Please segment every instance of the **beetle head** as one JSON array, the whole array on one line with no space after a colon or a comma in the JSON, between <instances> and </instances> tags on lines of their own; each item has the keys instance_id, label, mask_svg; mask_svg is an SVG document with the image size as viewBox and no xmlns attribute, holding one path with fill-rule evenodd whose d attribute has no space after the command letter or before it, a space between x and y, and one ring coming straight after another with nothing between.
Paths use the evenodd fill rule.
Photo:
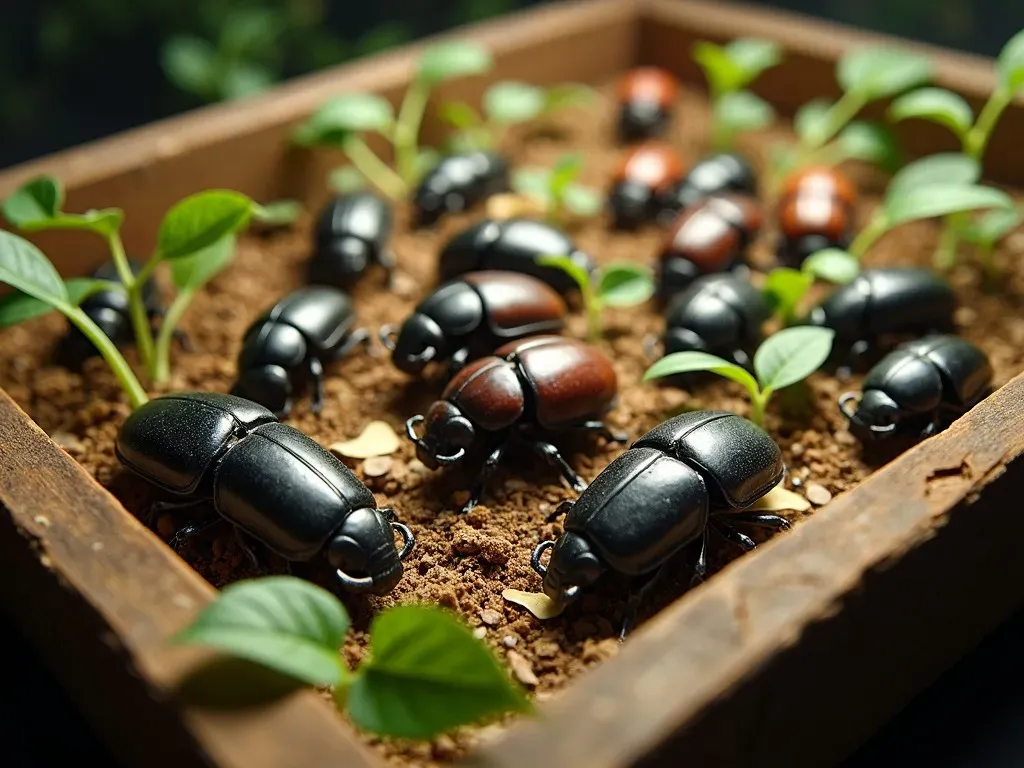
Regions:
<instances>
[{"instance_id":1,"label":"beetle head","mask_svg":"<svg viewBox=\"0 0 1024 768\"><path fill-rule=\"evenodd\" d=\"M863 441L878 440L890 437L897 429L900 422L901 410L896 402L883 391L876 389L869 389L864 392L853 410L856 395L850 392L839 398L840 410L850 421L851 432Z\"/></svg>"},{"instance_id":2,"label":"beetle head","mask_svg":"<svg viewBox=\"0 0 1024 768\"><path fill-rule=\"evenodd\" d=\"M409 419L406 424L407 435L416 445L418 459L431 469L458 463L468 454L476 436L473 425L454 404L441 400L434 403L425 416L415 416ZM422 437L417 435L416 428L422 422L426 423Z\"/></svg>"},{"instance_id":3,"label":"beetle head","mask_svg":"<svg viewBox=\"0 0 1024 768\"><path fill-rule=\"evenodd\" d=\"M249 368L242 371L230 394L251 400L262 405L279 416L288 412L292 393L291 384L286 369L276 365L266 365Z\"/></svg>"},{"instance_id":4,"label":"beetle head","mask_svg":"<svg viewBox=\"0 0 1024 768\"><path fill-rule=\"evenodd\" d=\"M609 196L609 204L615 220L616 227L624 229L632 229L642 224L649 216L651 212L651 202L654 192L643 184L630 180L622 180L615 184Z\"/></svg>"},{"instance_id":5,"label":"beetle head","mask_svg":"<svg viewBox=\"0 0 1024 768\"><path fill-rule=\"evenodd\" d=\"M327 545L326 556L342 585L351 592L383 595L392 591L401 578L403 571L402 561L414 547L414 538L407 527L394 521L392 510L363 508L349 514L342 525ZM395 530L402 536L404 543L402 549L398 550L394 542Z\"/></svg>"},{"instance_id":6,"label":"beetle head","mask_svg":"<svg viewBox=\"0 0 1024 768\"><path fill-rule=\"evenodd\" d=\"M393 362L398 369L410 375L418 375L430 361L436 359L445 352L446 342L444 332L433 319L422 313L418 312L408 318L403 324L400 331L391 344ZM385 345L389 343L382 338Z\"/></svg>"},{"instance_id":7,"label":"beetle head","mask_svg":"<svg viewBox=\"0 0 1024 768\"><path fill-rule=\"evenodd\" d=\"M533 555L532 564L535 570L543 576L543 591L553 600L563 603L570 602L578 597L582 589L594 583L601 575L603 568L600 560L588 541L579 534L570 531L565 533L556 541L547 541L538 546ZM546 567L540 563L540 557L547 548L553 549L550 559Z\"/></svg>"},{"instance_id":8,"label":"beetle head","mask_svg":"<svg viewBox=\"0 0 1024 768\"><path fill-rule=\"evenodd\" d=\"M668 114L657 101L649 99L636 99L626 102L621 109L618 128L620 136L627 141L635 141L662 134L668 122Z\"/></svg>"}]
</instances>

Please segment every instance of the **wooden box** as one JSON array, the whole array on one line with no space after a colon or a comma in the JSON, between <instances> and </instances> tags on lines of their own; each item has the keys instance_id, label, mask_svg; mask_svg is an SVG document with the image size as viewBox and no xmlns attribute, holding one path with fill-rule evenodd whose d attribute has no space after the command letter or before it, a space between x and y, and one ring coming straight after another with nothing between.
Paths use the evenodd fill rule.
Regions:
<instances>
[{"instance_id":1,"label":"wooden box","mask_svg":"<svg viewBox=\"0 0 1024 768\"><path fill-rule=\"evenodd\" d=\"M1024 560L1016 549L1024 534L1019 495L1024 483L1024 377L1016 378L945 432L904 454L790 532L741 559L661 612L632 637L617 656L467 761L478 766L584 766L591 768L646 764L822 766L841 759L1016 607L1024 596ZM174 692L184 672L208 657L203 651L169 647L164 641L213 597L213 590L44 435L6 395L0 395L0 557L6 567L0 586L4 607L33 639L100 734L125 763L152 766L356 766L375 762L323 700L309 691L251 709L213 710L184 706ZM127 210L127 249L147 244L164 209L184 195L211 186L239 189L261 200L294 195L319 204L324 160L288 150L288 131L332 93L370 89L395 100L408 82L420 45L291 82L262 98L204 109L6 171L0 178L0 196L38 173L55 174L69 187L69 210L115 205ZM842 52L865 43L894 41L798 17L726 4L680 0L568 2L459 31L485 42L497 56L496 76L537 82L605 80L635 64L658 64L699 83L689 52L694 40L756 35L778 40L786 49L785 63L758 82L759 93L787 114L812 97L834 96L833 66ZM976 107L993 86L992 61L913 45L935 61L940 85L958 91ZM1024 107L1009 108L988 151L989 178L1024 185L1024 157L1014 140L1024 134ZM57 238L39 238L64 274L84 274L102 255ZM908 145L921 154L951 147L942 131L918 122L899 127ZM474 98L476 86L451 88L447 94Z\"/></svg>"}]
</instances>

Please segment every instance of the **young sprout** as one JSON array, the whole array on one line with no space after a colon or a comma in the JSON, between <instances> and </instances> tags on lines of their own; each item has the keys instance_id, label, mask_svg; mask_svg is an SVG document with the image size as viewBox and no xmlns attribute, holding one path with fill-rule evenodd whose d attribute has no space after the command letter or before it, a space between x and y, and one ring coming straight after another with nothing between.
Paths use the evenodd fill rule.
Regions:
<instances>
[{"instance_id":1,"label":"young sprout","mask_svg":"<svg viewBox=\"0 0 1024 768\"><path fill-rule=\"evenodd\" d=\"M673 353L654 363L644 374L643 380L647 381L692 372L709 372L740 383L747 389L751 402L751 420L763 427L766 407L774 392L802 381L820 368L830 355L835 332L825 328L799 326L782 330L766 339L755 352L753 364L756 377L744 368L708 353L691 351Z\"/></svg>"},{"instance_id":2,"label":"young sprout","mask_svg":"<svg viewBox=\"0 0 1024 768\"><path fill-rule=\"evenodd\" d=\"M1002 208L989 211L963 226L959 231L961 238L975 246L987 279L994 282L998 277L998 270L995 263L995 248L998 243L1023 222L1021 212L1015 208Z\"/></svg>"},{"instance_id":3,"label":"young sprout","mask_svg":"<svg viewBox=\"0 0 1024 768\"><path fill-rule=\"evenodd\" d=\"M545 211L545 217L554 224L565 224L569 214L583 218L593 217L599 213L603 206L602 195L598 190L576 183L582 169L582 158L579 154L572 153L561 156L552 169L534 168L516 169L512 175L511 184L515 192L533 201Z\"/></svg>"},{"instance_id":4,"label":"young sprout","mask_svg":"<svg viewBox=\"0 0 1024 768\"><path fill-rule=\"evenodd\" d=\"M828 248L814 253L804 261L799 270L786 267L776 268L767 275L763 289L765 296L775 315L787 326L796 323L800 304L816 279L839 285L846 284L856 278L860 271L859 261L848 252L835 248Z\"/></svg>"},{"instance_id":5,"label":"young sprout","mask_svg":"<svg viewBox=\"0 0 1024 768\"><path fill-rule=\"evenodd\" d=\"M775 120L775 112L769 104L746 88L765 71L777 65L781 59L780 47L776 43L756 38L741 38L722 46L706 41L699 41L694 45L693 57L704 73L709 87L712 109L712 142L717 149L728 150L734 146L736 135L742 132L760 130L769 127Z\"/></svg>"},{"instance_id":6,"label":"young sprout","mask_svg":"<svg viewBox=\"0 0 1024 768\"><path fill-rule=\"evenodd\" d=\"M617 262L598 269L593 276L566 256L546 256L539 259L540 265L558 268L570 276L579 286L587 318L588 338L593 342L600 338L603 326L602 315L605 307L627 307L636 306L647 301L653 296L655 287L654 274L649 268L629 262Z\"/></svg>"},{"instance_id":7,"label":"young sprout","mask_svg":"<svg viewBox=\"0 0 1024 768\"><path fill-rule=\"evenodd\" d=\"M173 641L212 647L228 655L251 661L305 684L330 687L337 707L346 710L351 721L360 729L382 736L410 739L429 739L455 728L511 712L530 712L530 704L520 689L513 684L490 649L453 616L439 608L425 605L399 605L386 609L374 620L369 632L369 654L356 670L349 670L340 652L351 622L343 604L332 593L301 579L288 576L272 576L238 582L229 586Z\"/></svg>"},{"instance_id":8,"label":"young sprout","mask_svg":"<svg viewBox=\"0 0 1024 768\"><path fill-rule=\"evenodd\" d=\"M365 93L350 93L330 99L292 133L292 142L305 147L322 146L336 148L344 152L358 173L393 200L403 199L436 155L434 151L418 147L420 128L430 95L437 86L446 81L486 73L494 64L486 48L466 40L436 44L426 50L419 61L416 75L406 92L396 117L390 102L378 96ZM394 170L369 147L363 135L378 133L391 143L395 160ZM332 177L332 186L348 190L357 182L352 171Z\"/></svg>"},{"instance_id":9,"label":"young sprout","mask_svg":"<svg viewBox=\"0 0 1024 768\"><path fill-rule=\"evenodd\" d=\"M10 223L27 232L64 229L84 230L99 235L106 241L123 290L127 296L131 321L140 360L151 382L160 383L169 379L170 341L178 321L197 290L226 266L234 255L235 235L247 227L254 216L267 218L271 214L242 193L225 190L204 191L186 198L171 208L161 222L154 251L137 275L132 272L120 234L124 216L118 208L75 214L63 212L64 190L55 178L39 177L28 182L3 203L0 208ZM178 284L181 292L160 325L161 344L155 338L141 291L163 261L172 262L176 281L187 271L192 277ZM51 291L48 295L58 302L46 302L78 325L77 320L66 312L68 297ZM0 275L0 280L45 302L44 298ZM125 380L118 374L127 391Z\"/></svg>"},{"instance_id":10,"label":"young sprout","mask_svg":"<svg viewBox=\"0 0 1024 768\"><path fill-rule=\"evenodd\" d=\"M568 83L545 88L518 81L501 81L491 85L484 93L482 101L482 114L468 103L462 101L445 103L440 108L440 117L457 131L450 139L451 148L455 151L464 151L474 149L493 149L501 144L509 127L533 120L548 118L557 111L567 107L591 102L595 95L593 89L585 85Z\"/></svg>"}]
</instances>

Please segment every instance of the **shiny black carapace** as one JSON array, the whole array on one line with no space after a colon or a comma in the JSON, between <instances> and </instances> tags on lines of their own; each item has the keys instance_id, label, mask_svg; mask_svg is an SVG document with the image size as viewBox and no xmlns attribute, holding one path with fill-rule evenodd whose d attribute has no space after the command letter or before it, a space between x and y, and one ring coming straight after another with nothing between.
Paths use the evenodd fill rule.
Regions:
<instances>
[{"instance_id":1,"label":"shiny black carapace","mask_svg":"<svg viewBox=\"0 0 1024 768\"><path fill-rule=\"evenodd\" d=\"M392 230L393 216L389 205L370 191L358 191L339 195L330 200L321 211L316 225L314 253L308 265L310 282L348 289L356 283L376 263L390 275L395 263L387 244Z\"/></svg>"},{"instance_id":2,"label":"shiny black carapace","mask_svg":"<svg viewBox=\"0 0 1024 768\"><path fill-rule=\"evenodd\" d=\"M309 561L322 555L329 561L340 584L350 592L384 594L394 589L403 574L402 561L415 542L409 528L394 521L392 509L378 509L371 491L339 460L297 429L278 423L272 412L253 402L230 395L184 391L156 398L132 413L119 430L115 454L125 466L159 488L178 497L184 507L212 502L217 514L289 561ZM402 536L405 544L400 552L394 543L394 530ZM211 521L191 527L201 530Z\"/></svg>"},{"instance_id":3,"label":"shiny black carapace","mask_svg":"<svg viewBox=\"0 0 1024 768\"><path fill-rule=\"evenodd\" d=\"M423 227L431 226L447 213L457 213L470 209L490 196L509 190L509 168L507 160L495 152L473 151L466 153L449 155L441 159L436 166L423 177L414 193L413 207L416 224Z\"/></svg>"}]
</instances>

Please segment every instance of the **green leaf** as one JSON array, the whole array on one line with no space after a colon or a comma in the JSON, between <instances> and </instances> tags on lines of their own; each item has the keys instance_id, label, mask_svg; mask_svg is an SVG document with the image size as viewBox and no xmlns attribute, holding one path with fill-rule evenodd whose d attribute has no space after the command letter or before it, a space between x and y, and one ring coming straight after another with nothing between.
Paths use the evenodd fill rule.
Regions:
<instances>
[{"instance_id":1,"label":"green leaf","mask_svg":"<svg viewBox=\"0 0 1024 768\"><path fill-rule=\"evenodd\" d=\"M871 163L889 172L895 172L900 166L901 154L895 134L884 126L871 122L856 120L850 122L838 135L839 148L844 158Z\"/></svg>"},{"instance_id":2,"label":"green leaf","mask_svg":"<svg viewBox=\"0 0 1024 768\"><path fill-rule=\"evenodd\" d=\"M727 43L724 49L726 54L739 68L744 76L743 80L737 84L737 88L745 87L765 71L777 65L781 60L781 47L775 42L758 38L739 38Z\"/></svg>"},{"instance_id":3,"label":"green leaf","mask_svg":"<svg viewBox=\"0 0 1024 768\"><path fill-rule=\"evenodd\" d=\"M363 664L348 690L347 704L349 717L361 729L378 734L411 739L428 739L459 726L477 722L504 712L530 710L530 705L520 690L514 686L490 650L460 622L440 609L428 606L400 605L386 611L376 618L371 628L370 659Z\"/></svg>"},{"instance_id":4,"label":"green leaf","mask_svg":"<svg viewBox=\"0 0 1024 768\"><path fill-rule=\"evenodd\" d=\"M442 156L439 151L431 147L419 147L415 158L414 177L417 181L436 166L440 161Z\"/></svg>"},{"instance_id":5,"label":"green leaf","mask_svg":"<svg viewBox=\"0 0 1024 768\"><path fill-rule=\"evenodd\" d=\"M254 219L268 226L275 227L283 227L294 223L304 210L302 205L298 200L284 199L262 205L254 206L253 215Z\"/></svg>"},{"instance_id":6,"label":"green leaf","mask_svg":"<svg viewBox=\"0 0 1024 768\"><path fill-rule=\"evenodd\" d=\"M276 76L270 69L263 65L252 62L234 62L225 69L219 86L224 99L233 100L247 98L267 91L276 82Z\"/></svg>"},{"instance_id":7,"label":"green leaf","mask_svg":"<svg viewBox=\"0 0 1024 768\"><path fill-rule=\"evenodd\" d=\"M823 132L826 116L833 105L822 99L815 99L806 103L798 109L793 118L793 128L802 143L807 143L810 138Z\"/></svg>"},{"instance_id":8,"label":"green leaf","mask_svg":"<svg viewBox=\"0 0 1024 768\"><path fill-rule=\"evenodd\" d=\"M911 190L938 184L950 184L967 185L975 183L980 177L981 171L978 161L959 153L939 153L922 158L907 165L894 175L886 192L886 200L892 200L904 196Z\"/></svg>"},{"instance_id":9,"label":"green leaf","mask_svg":"<svg viewBox=\"0 0 1024 768\"><path fill-rule=\"evenodd\" d=\"M69 304L70 299L69 294L65 284L49 260L35 245L15 234L0 230L0 281L22 292L53 306Z\"/></svg>"},{"instance_id":10,"label":"green leaf","mask_svg":"<svg viewBox=\"0 0 1024 768\"><path fill-rule=\"evenodd\" d=\"M45 219L26 222L20 228L27 232L35 232L51 230L73 230L94 232L102 237L108 237L118 231L124 222L124 213L119 209L104 209L102 210L90 210L83 214L75 214L61 213L51 219Z\"/></svg>"},{"instance_id":11,"label":"green leaf","mask_svg":"<svg viewBox=\"0 0 1024 768\"><path fill-rule=\"evenodd\" d=\"M688 351L669 354L656 362L644 373L642 380L647 381L687 373L704 371L713 373L740 383L752 394L758 392L758 384L752 375L742 367L710 354L697 351Z\"/></svg>"},{"instance_id":12,"label":"green leaf","mask_svg":"<svg viewBox=\"0 0 1024 768\"><path fill-rule=\"evenodd\" d=\"M582 290L589 286L591 277L586 270L571 259L570 257L557 255L549 255L547 256L541 256L537 259L537 263L542 266L553 267L561 270L570 276Z\"/></svg>"},{"instance_id":13,"label":"green leaf","mask_svg":"<svg viewBox=\"0 0 1024 768\"><path fill-rule=\"evenodd\" d=\"M763 390L776 391L801 381L820 368L828 358L831 351L835 333L832 329L806 326L783 329L772 335L761 344L754 356L754 368Z\"/></svg>"},{"instance_id":14,"label":"green leaf","mask_svg":"<svg viewBox=\"0 0 1024 768\"><path fill-rule=\"evenodd\" d=\"M1022 221L1021 212L1015 208L1008 209L1000 208L989 211L972 221L960 231L963 238L968 242L980 245L993 246L1020 225Z\"/></svg>"},{"instance_id":15,"label":"green leaf","mask_svg":"<svg viewBox=\"0 0 1024 768\"><path fill-rule=\"evenodd\" d=\"M441 119L450 125L458 129L463 129L479 125L482 121L478 112L469 103L458 101L460 102L447 102L441 105L439 112Z\"/></svg>"},{"instance_id":16,"label":"green leaf","mask_svg":"<svg viewBox=\"0 0 1024 768\"><path fill-rule=\"evenodd\" d=\"M928 81L932 75L932 65L928 58L900 49L870 46L858 49L847 54L839 62L837 68L837 80L844 91L858 93L869 99L878 99L895 95Z\"/></svg>"},{"instance_id":17,"label":"green leaf","mask_svg":"<svg viewBox=\"0 0 1024 768\"><path fill-rule=\"evenodd\" d=\"M314 685L333 685L341 681L345 671L340 655L340 646L349 626L349 618L341 602L329 592L304 580L288 576L272 576L237 582L226 587L215 602L208 606L191 625L173 638L176 642L211 646L230 655L253 661L284 674Z\"/></svg>"},{"instance_id":18,"label":"green leaf","mask_svg":"<svg viewBox=\"0 0 1024 768\"><path fill-rule=\"evenodd\" d=\"M775 119L775 113L771 105L750 91L740 90L723 94L713 105L714 119L716 124L726 126L730 133L761 130L771 125Z\"/></svg>"},{"instance_id":19,"label":"green leaf","mask_svg":"<svg viewBox=\"0 0 1024 768\"><path fill-rule=\"evenodd\" d=\"M15 291L0 299L0 327L8 327L48 313L55 310L51 304L19 291ZM73 278L66 281L65 285L68 295L68 305L79 306L88 296L101 291L125 291L119 283L91 278Z\"/></svg>"},{"instance_id":20,"label":"green leaf","mask_svg":"<svg viewBox=\"0 0 1024 768\"><path fill-rule=\"evenodd\" d=\"M816 278L840 285L848 283L855 279L860 272L860 263L856 257L844 250L836 248L826 248L811 255L802 263L802 271Z\"/></svg>"},{"instance_id":21,"label":"green leaf","mask_svg":"<svg viewBox=\"0 0 1024 768\"><path fill-rule=\"evenodd\" d=\"M1001 51L997 60L997 71L1000 83L1002 87L1014 94L1024 83L1024 29L1016 34L1006 43Z\"/></svg>"},{"instance_id":22,"label":"green leaf","mask_svg":"<svg viewBox=\"0 0 1024 768\"><path fill-rule=\"evenodd\" d=\"M702 69L708 82L711 93L716 97L739 87L743 80L745 74L739 64L731 58L723 47L707 41L699 41L694 44L692 54L695 61Z\"/></svg>"},{"instance_id":23,"label":"green leaf","mask_svg":"<svg viewBox=\"0 0 1024 768\"><path fill-rule=\"evenodd\" d=\"M179 202L169 210L161 223L157 238L158 250L163 258L174 259L193 254L212 245L227 235L239 232L247 226L256 204L251 199L240 193L227 190L211 190L192 195Z\"/></svg>"},{"instance_id":24,"label":"green leaf","mask_svg":"<svg viewBox=\"0 0 1024 768\"><path fill-rule=\"evenodd\" d=\"M900 97L893 102L888 111L889 120L896 122L912 118L928 120L944 126L954 133L961 140L971 128L974 121L974 115L970 106L960 95L940 88L929 87L915 90Z\"/></svg>"},{"instance_id":25,"label":"green leaf","mask_svg":"<svg viewBox=\"0 0 1024 768\"><path fill-rule=\"evenodd\" d=\"M552 86L544 92L545 105L543 111L547 114L572 106L583 106L593 103L597 97L597 92L592 88L583 84L571 83L565 83Z\"/></svg>"},{"instance_id":26,"label":"green leaf","mask_svg":"<svg viewBox=\"0 0 1024 768\"><path fill-rule=\"evenodd\" d=\"M598 215L604 207L604 198L600 190L577 184L569 184L562 192L564 205L570 212L579 217L588 218Z\"/></svg>"},{"instance_id":27,"label":"green leaf","mask_svg":"<svg viewBox=\"0 0 1024 768\"><path fill-rule=\"evenodd\" d=\"M654 275L648 267L628 262L616 262L608 265L601 270L598 288L598 294L605 305L616 307L629 307L638 305L647 301L653 296L655 289Z\"/></svg>"},{"instance_id":28,"label":"green leaf","mask_svg":"<svg viewBox=\"0 0 1024 768\"><path fill-rule=\"evenodd\" d=\"M541 168L519 168L513 170L510 182L512 188L516 193L538 201L546 206L550 200L551 180L552 175L551 171Z\"/></svg>"},{"instance_id":29,"label":"green leaf","mask_svg":"<svg viewBox=\"0 0 1024 768\"><path fill-rule=\"evenodd\" d=\"M561 155L552 169L549 179L550 190L553 195L560 195L569 184L578 178L582 169L583 161L582 156L578 153L569 153Z\"/></svg>"},{"instance_id":30,"label":"green leaf","mask_svg":"<svg viewBox=\"0 0 1024 768\"><path fill-rule=\"evenodd\" d=\"M786 267L781 267L772 270L767 276L762 290L769 305L773 312L784 320L789 321L795 316L798 305L813 283L813 276L807 272Z\"/></svg>"},{"instance_id":31,"label":"green leaf","mask_svg":"<svg viewBox=\"0 0 1024 768\"><path fill-rule=\"evenodd\" d=\"M341 193L346 193L360 190L365 188L367 183L365 178L361 172L353 166L349 165L336 168L331 171L327 180L328 186L334 191Z\"/></svg>"},{"instance_id":32,"label":"green leaf","mask_svg":"<svg viewBox=\"0 0 1024 768\"><path fill-rule=\"evenodd\" d=\"M419 62L418 76L420 80L432 86L448 80L487 73L493 66L493 59L488 49L481 45L467 41L456 41L437 44L425 50Z\"/></svg>"},{"instance_id":33,"label":"green leaf","mask_svg":"<svg viewBox=\"0 0 1024 768\"><path fill-rule=\"evenodd\" d=\"M385 134L390 132L394 122L394 112L390 102L375 94L359 93L350 93L333 98L326 102L305 122L294 131L292 138L295 143L305 146L320 145L339 146L348 134L374 131Z\"/></svg>"},{"instance_id":34,"label":"green leaf","mask_svg":"<svg viewBox=\"0 0 1024 768\"><path fill-rule=\"evenodd\" d=\"M890 226L894 226L911 221L942 216L957 212L987 208L1013 208L1012 199L1002 191L978 185L950 184L946 183L908 189L905 194L885 199L885 214Z\"/></svg>"},{"instance_id":35,"label":"green leaf","mask_svg":"<svg viewBox=\"0 0 1024 768\"><path fill-rule=\"evenodd\" d=\"M218 51L209 41L190 35L180 35L170 38L163 46L161 52L161 61L164 72L174 85L184 91L196 94L204 98L212 98L216 89Z\"/></svg>"},{"instance_id":36,"label":"green leaf","mask_svg":"<svg viewBox=\"0 0 1024 768\"><path fill-rule=\"evenodd\" d=\"M179 291L196 291L227 267L233 259L236 253L237 239L232 233L211 245L190 255L175 259L171 263L172 280Z\"/></svg>"},{"instance_id":37,"label":"green leaf","mask_svg":"<svg viewBox=\"0 0 1024 768\"><path fill-rule=\"evenodd\" d=\"M500 124L508 125L526 122L538 116L545 109L545 94L543 90L527 83L515 81L497 82L487 89L483 96L483 106L484 112L490 121Z\"/></svg>"},{"instance_id":38,"label":"green leaf","mask_svg":"<svg viewBox=\"0 0 1024 768\"><path fill-rule=\"evenodd\" d=\"M47 176L41 176L27 182L4 201L0 209L11 224L18 227L34 222L54 218L59 213L64 201L64 192L57 179Z\"/></svg>"}]
</instances>

